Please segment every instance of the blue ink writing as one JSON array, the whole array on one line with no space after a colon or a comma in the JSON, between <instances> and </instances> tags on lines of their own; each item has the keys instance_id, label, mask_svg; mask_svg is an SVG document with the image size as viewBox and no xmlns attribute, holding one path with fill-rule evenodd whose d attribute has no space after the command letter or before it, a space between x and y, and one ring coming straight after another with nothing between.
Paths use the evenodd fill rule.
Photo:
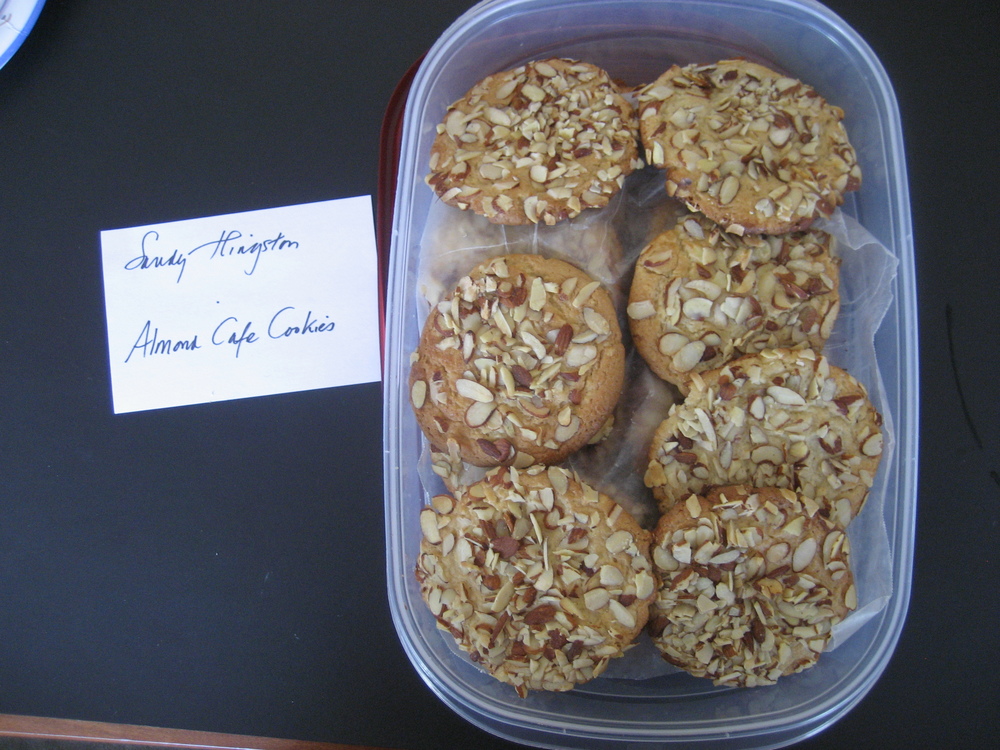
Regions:
<instances>
[{"instance_id":1,"label":"blue ink writing","mask_svg":"<svg viewBox=\"0 0 1000 750\"><path fill-rule=\"evenodd\" d=\"M126 364L136 352L141 352L140 356L144 358L165 354L170 354L182 351L193 351L201 348L196 335L188 339L159 339L159 329L154 327L150 333L152 326L151 321L147 320L125 360Z\"/></svg>"},{"instance_id":2,"label":"blue ink writing","mask_svg":"<svg viewBox=\"0 0 1000 750\"><path fill-rule=\"evenodd\" d=\"M186 265L186 258L184 254L175 249L169 256L147 254L146 245L148 239L152 236L152 241L160 240L157 231L150 230L143 236L141 244L141 254L130 260L124 266L125 270L146 270L144 269L176 266L179 267L178 275L175 283L179 283L183 275Z\"/></svg>"},{"instance_id":3,"label":"blue ink writing","mask_svg":"<svg viewBox=\"0 0 1000 750\"><path fill-rule=\"evenodd\" d=\"M312 310L307 311L304 315L293 306L284 306L271 317L266 330L268 339L281 341L307 335L333 332L336 325L329 315L315 316ZM162 338L158 329L147 319L124 361L128 363L132 358L145 358L203 349L197 334L182 338ZM215 326L210 338L213 346L234 346L235 357L239 358L243 345L255 344L263 339L254 328L253 321L244 323L234 316L228 316Z\"/></svg>"},{"instance_id":4,"label":"blue ink writing","mask_svg":"<svg viewBox=\"0 0 1000 750\"><path fill-rule=\"evenodd\" d=\"M251 255L253 259L249 268L243 271L247 276L253 275L263 254L268 252L298 248L300 244L296 241L287 239L283 232L279 232L275 237L239 245L237 241L244 237L238 230L224 230L217 239L198 246L189 251L189 255L206 248L213 248L209 259Z\"/></svg>"},{"instance_id":5,"label":"blue ink writing","mask_svg":"<svg viewBox=\"0 0 1000 750\"><path fill-rule=\"evenodd\" d=\"M244 327L242 333L237 333L239 322L236 317L230 316L223 320L214 330L212 336L212 343L217 346L225 344L236 345L235 355L238 359L243 343L252 344L258 341L259 337L255 332L251 330L252 322L248 322ZM226 335L226 331L231 331L227 339Z\"/></svg>"},{"instance_id":6,"label":"blue ink writing","mask_svg":"<svg viewBox=\"0 0 1000 750\"><path fill-rule=\"evenodd\" d=\"M176 283L180 283L185 271L188 258L200 250L212 249L208 259L238 257L248 256L252 259L243 273L248 276L254 275L261 258L264 253L299 248L299 242L289 239L280 231L272 238L240 244L243 234L237 230L223 230L217 239L201 244L186 252L175 249L168 255L153 253L154 245L160 238L158 232L151 230L145 233L141 242L140 254L125 263L124 268L129 271L173 267L178 269Z\"/></svg>"},{"instance_id":7,"label":"blue ink writing","mask_svg":"<svg viewBox=\"0 0 1000 750\"><path fill-rule=\"evenodd\" d=\"M325 316L327 322L323 322L313 319L311 310L307 312L301 325L289 325L289 322L298 322L299 318L292 315L296 308L288 306L278 311L272 318L268 326L268 336L273 339L279 339L297 335L302 335L334 331L335 322L329 320L329 315Z\"/></svg>"}]
</instances>

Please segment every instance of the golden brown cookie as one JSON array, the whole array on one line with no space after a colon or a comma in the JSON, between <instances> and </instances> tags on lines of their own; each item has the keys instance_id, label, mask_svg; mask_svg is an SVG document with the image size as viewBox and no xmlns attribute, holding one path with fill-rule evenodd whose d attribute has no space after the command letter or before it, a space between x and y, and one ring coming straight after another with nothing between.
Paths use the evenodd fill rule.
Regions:
<instances>
[{"instance_id":1,"label":"golden brown cookie","mask_svg":"<svg viewBox=\"0 0 1000 750\"><path fill-rule=\"evenodd\" d=\"M826 102L812 87L757 64L740 59L702 65L674 66L639 92L640 131L648 163L666 169L667 194L676 196L736 234L778 234L806 228L818 216L829 216L843 201L844 193L859 188L862 174L842 121L843 110Z\"/></svg>"},{"instance_id":2,"label":"golden brown cookie","mask_svg":"<svg viewBox=\"0 0 1000 750\"><path fill-rule=\"evenodd\" d=\"M757 487L790 488L816 501L820 515L844 528L858 513L866 500L882 455L881 415L873 408L863 384L813 351L780 349L747 355L694 378L685 402L674 406L653 437L645 480L664 511L693 493L700 494L715 485L742 484Z\"/></svg>"},{"instance_id":3,"label":"golden brown cookie","mask_svg":"<svg viewBox=\"0 0 1000 750\"><path fill-rule=\"evenodd\" d=\"M605 206L622 185L626 175L642 165L638 153L638 132L633 109L604 70L591 64L556 58L536 61L485 78L448 108L431 149L428 183L444 202L462 209L470 209L498 224L551 224L580 214L585 208Z\"/></svg>"},{"instance_id":4,"label":"golden brown cookie","mask_svg":"<svg viewBox=\"0 0 1000 750\"><path fill-rule=\"evenodd\" d=\"M537 255L522 254L498 257L481 264L459 282L455 292L431 310L413 360L410 376L410 399L421 428L434 450L446 454L458 452L464 461L481 466L558 462L593 439L612 416L624 380L624 350L615 309L605 288L570 263Z\"/></svg>"},{"instance_id":5,"label":"golden brown cookie","mask_svg":"<svg viewBox=\"0 0 1000 750\"><path fill-rule=\"evenodd\" d=\"M600 675L610 660L622 655L645 625L655 585L648 556L650 536L621 507L562 468L536 465L524 470L502 467L491 470L483 480L454 495L437 495L419 517L423 534L416 572L422 595L441 628L451 633L461 649L497 679L514 686L523 698L529 690L564 691Z\"/></svg>"},{"instance_id":6,"label":"golden brown cookie","mask_svg":"<svg viewBox=\"0 0 1000 750\"><path fill-rule=\"evenodd\" d=\"M831 236L817 230L779 235L736 236L724 232L720 226L697 213L691 215L650 242L637 259L627 310L632 336L638 351L657 375L687 392L692 374L714 369L739 356L767 349L808 347L820 351L831 332L839 310L839 261L830 254Z\"/></svg>"},{"instance_id":7,"label":"golden brown cookie","mask_svg":"<svg viewBox=\"0 0 1000 750\"><path fill-rule=\"evenodd\" d=\"M845 531L819 516L817 503L786 489L732 486L713 489L705 498L691 494L662 516L655 531L651 555L660 585L650 615L650 634L664 659L698 677L706 677L723 686L751 686L773 684L778 678L813 666L829 642L832 627L857 607L857 596L849 561L849 542Z\"/></svg>"}]
</instances>

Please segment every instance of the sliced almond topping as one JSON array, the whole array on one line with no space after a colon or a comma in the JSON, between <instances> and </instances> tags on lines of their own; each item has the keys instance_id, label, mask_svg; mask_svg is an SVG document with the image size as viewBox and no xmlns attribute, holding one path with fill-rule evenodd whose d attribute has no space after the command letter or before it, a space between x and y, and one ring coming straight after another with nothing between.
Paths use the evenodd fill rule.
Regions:
<instances>
[{"instance_id":1,"label":"sliced almond topping","mask_svg":"<svg viewBox=\"0 0 1000 750\"><path fill-rule=\"evenodd\" d=\"M597 347L592 345L574 345L569 347L566 353L566 364L571 367L576 368L580 367L594 360L597 356Z\"/></svg>"},{"instance_id":2,"label":"sliced almond topping","mask_svg":"<svg viewBox=\"0 0 1000 750\"><path fill-rule=\"evenodd\" d=\"M637 598L644 600L652 596L655 590L655 579L650 573L644 570L639 570L635 576L636 594Z\"/></svg>"},{"instance_id":3,"label":"sliced almond topping","mask_svg":"<svg viewBox=\"0 0 1000 750\"><path fill-rule=\"evenodd\" d=\"M861 448L863 454L870 457L873 457L881 455L883 447L883 438L881 433L875 433L865 440Z\"/></svg>"},{"instance_id":4,"label":"sliced almond topping","mask_svg":"<svg viewBox=\"0 0 1000 750\"><path fill-rule=\"evenodd\" d=\"M710 558L708 562L713 565L724 565L735 561L739 559L742 553L739 549L730 549L719 553Z\"/></svg>"},{"instance_id":5,"label":"sliced almond topping","mask_svg":"<svg viewBox=\"0 0 1000 750\"><path fill-rule=\"evenodd\" d=\"M603 565L599 572L599 579L602 586L609 587L620 587L624 582L624 577L620 570L615 565Z\"/></svg>"},{"instance_id":6,"label":"sliced almond topping","mask_svg":"<svg viewBox=\"0 0 1000 750\"><path fill-rule=\"evenodd\" d=\"M616 554L625 550L633 543L633 537L631 533L625 530L619 530L608 537L605 544L608 551L612 554Z\"/></svg>"},{"instance_id":7,"label":"sliced almond topping","mask_svg":"<svg viewBox=\"0 0 1000 750\"><path fill-rule=\"evenodd\" d=\"M722 290L720 286L710 280L704 279L693 279L684 284L687 288L696 292L701 296L709 300L716 300L721 294Z\"/></svg>"},{"instance_id":8,"label":"sliced almond topping","mask_svg":"<svg viewBox=\"0 0 1000 750\"><path fill-rule=\"evenodd\" d=\"M589 328L600 335L610 335L610 327L606 318L594 310L590 307L583 307L583 315L584 321Z\"/></svg>"},{"instance_id":9,"label":"sliced almond topping","mask_svg":"<svg viewBox=\"0 0 1000 750\"><path fill-rule=\"evenodd\" d=\"M777 565L785 561L789 553L790 548L787 543L780 543L769 546L765 554L766 559L771 563Z\"/></svg>"},{"instance_id":10,"label":"sliced almond topping","mask_svg":"<svg viewBox=\"0 0 1000 750\"><path fill-rule=\"evenodd\" d=\"M491 606L491 611L495 613L503 611L511 601L515 590L515 587L512 580L508 580L498 592Z\"/></svg>"},{"instance_id":11,"label":"sliced almond topping","mask_svg":"<svg viewBox=\"0 0 1000 750\"><path fill-rule=\"evenodd\" d=\"M635 617L628 609L615 599L611 599L608 603L611 611L619 623L628 628L634 628L636 624Z\"/></svg>"},{"instance_id":12,"label":"sliced almond topping","mask_svg":"<svg viewBox=\"0 0 1000 750\"><path fill-rule=\"evenodd\" d=\"M778 403L785 405L804 406L806 402L804 398L798 393L788 388L780 386L771 386L767 388L767 394Z\"/></svg>"},{"instance_id":13,"label":"sliced almond topping","mask_svg":"<svg viewBox=\"0 0 1000 750\"><path fill-rule=\"evenodd\" d=\"M630 318L636 320L641 320L646 319L655 315L656 309L652 301L648 300L641 300L629 304L627 308L627 313Z\"/></svg>"},{"instance_id":14,"label":"sliced almond topping","mask_svg":"<svg viewBox=\"0 0 1000 750\"><path fill-rule=\"evenodd\" d=\"M547 468L547 474L550 482L555 492L559 495L564 495L568 490L569 484L569 480L568 476L564 470L558 467L552 466Z\"/></svg>"},{"instance_id":15,"label":"sliced almond topping","mask_svg":"<svg viewBox=\"0 0 1000 750\"><path fill-rule=\"evenodd\" d=\"M792 134L791 128L772 128L768 133L768 137L772 144L779 148L785 145L789 140Z\"/></svg>"},{"instance_id":16,"label":"sliced almond topping","mask_svg":"<svg viewBox=\"0 0 1000 750\"><path fill-rule=\"evenodd\" d=\"M719 190L719 202L723 205L727 205L735 199L740 187L739 179L733 175L729 175L724 180Z\"/></svg>"},{"instance_id":17,"label":"sliced almond topping","mask_svg":"<svg viewBox=\"0 0 1000 750\"><path fill-rule=\"evenodd\" d=\"M541 102L548 96L543 89L532 84L527 83L522 86L521 91L528 99L534 102Z\"/></svg>"},{"instance_id":18,"label":"sliced almond topping","mask_svg":"<svg viewBox=\"0 0 1000 750\"><path fill-rule=\"evenodd\" d=\"M487 107L484 113L488 121L496 125L500 125L508 127L512 126L512 121L510 115L502 109L494 107Z\"/></svg>"},{"instance_id":19,"label":"sliced almond topping","mask_svg":"<svg viewBox=\"0 0 1000 750\"><path fill-rule=\"evenodd\" d=\"M851 584L845 592L844 599L845 605L848 609L852 610L856 609L858 604L857 593L855 585Z\"/></svg>"},{"instance_id":20,"label":"sliced almond topping","mask_svg":"<svg viewBox=\"0 0 1000 750\"><path fill-rule=\"evenodd\" d=\"M818 546L816 539L812 537L808 537L801 542L796 548L792 557L792 567L795 572L799 572L805 569L812 561L816 553Z\"/></svg>"},{"instance_id":21,"label":"sliced almond topping","mask_svg":"<svg viewBox=\"0 0 1000 750\"><path fill-rule=\"evenodd\" d=\"M561 443L565 443L574 437L579 430L581 422L578 416L573 415L568 425L559 425L555 431L554 436L557 441Z\"/></svg>"},{"instance_id":22,"label":"sliced almond topping","mask_svg":"<svg viewBox=\"0 0 1000 750\"><path fill-rule=\"evenodd\" d=\"M543 183L547 181L549 174L548 168L543 165L533 165L529 171L529 175L534 182Z\"/></svg>"},{"instance_id":23,"label":"sliced almond topping","mask_svg":"<svg viewBox=\"0 0 1000 750\"><path fill-rule=\"evenodd\" d=\"M791 520L780 530L783 534L796 537L801 535L804 528L805 518L801 516L797 516Z\"/></svg>"},{"instance_id":24,"label":"sliced almond topping","mask_svg":"<svg viewBox=\"0 0 1000 750\"><path fill-rule=\"evenodd\" d=\"M834 531L825 536L823 546L823 557L825 561L829 563L838 552L842 549L843 543L846 538L842 531Z\"/></svg>"},{"instance_id":25,"label":"sliced almond topping","mask_svg":"<svg viewBox=\"0 0 1000 750\"><path fill-rule=\"evenodd\" d=\"M415 380L411 387L411 403L415 409L421 409L425 402L427 393L427 383L423 380Z\"/></svg>"},{"instance_id":26,"label":"sliced almond topping","mask_svg":"<svg viewBox=\"0 0 1000 750\"><path fill-rule=\"evenodd\" d=\"M792 443L792 444L788 452L790 459L797 461L806 458L809 452L809 445L804 441L799 441Z\"/></svg>"},{"instance_id":27,"label":"sliced almond topping","mask_svg":"<svg viewBox=\"0 0 1000 750\"><path fill-rule=\"evenodd\" d=\"M547 296L543 280L539 277L535 277L532 282L529 297L529 307L535 311L541 311L545 304Z\"/></svg>"},{"instance_id":28,"label":"sliced almond topping","mask_svg":"<svg viewBox=\"0 0 1000 750\"><path fill-rule=\"evenodd\" d=\"M425 539L432 544L440 544L441 538L438 526L438 515L432 508L424 508L420 513L420 525Z\"/></svg>"},{"instance_id":29,"label":"sliced almond topping","mask_svg":"<svg viewBox=\"0 0 1000 750\"><path fill-rule=\"evenodd\" d=\"M494 401L494 395L489 389L477 382L463 378L456 380L456 391L462 396L478 402L486 403L490 403Z\"/></svg>"},{"instance_id":30,"label":"sliced almond topping","mask_svg":"<svg viewBox=\"0 0 1000 750\"><path fill-rule=\"evenodd\" d=\"M693 518L697 518L701 515L702 507L699 499L696 495L692 494L687 497L685 502L689 515Z\"/></svg>"},{"instance_id":31,"label":"sliced almond topping","mask_svg":"<svg viewBox=\"0 0 1000 750\"><path fill-rule=\"evenodd\" d=\"M455 504L454 498L450 495L444 494L439 494L431 498L431 506L440 514L447 514L453 511Z\"/></svg>"},{"instance_id":32,"label":"sliced almond topping","mask_svg":"<svg viewBox=\"0 0 1000 750\"><path fill-rule=\"evenodd\" d=\"M673 571L678 569L679 565L678 561L674 558L669 549L659 546L654 548L652 554L653 560L657 567L665 571Z\"/></svg>"},{"instance_id":33,"label":"sliced almond topping","mask_svg":"<svg viewBox=\"0 0 1000 750\"><path fill-rule=\"evenodd\" d=\"M468 426L474 428L479 427L486 423L495 411L496 406L494 402L490 402L474 401L466 411L465 416L465 421Z\"/></svg>"},{"instance_id":34,"label":"sliced almond topping","mask_svg":"<svg viewBox=\"0 0 1000 750\"><path fill-rule=\"evenodd\" d=\"M758 464L768 462L776 465L780 465L784 463L784 456L782 451L779 447L768 444L755 447L751 452L751 460Z\"/></svg>"},{"instance_id":35,"label":"sliced almond topping","mask_svg":"<svg viewBox=\"0 0 1000 750\"><path fill-rule=\"evenodd\" d=\"M544 61L538 61L533 64L534 69L540 74L548 78L556 77L558 74L557 70L550 64Z\"/></svg>"},{"instance_id":36,"label":"sliced almond topping","mask_svg":"<svg viewBox=\"0 0 1000 750\"><path fill-rule=\"evenodd\" d=\"M712 311L712 304L711 300L701 297L693 297L685 302L682 307L683 314L692 320L701 320L710 316Z\"/></svg>"},{"instance_id":37,"label":"sliced almond topping","mask_svg":"<svg viewBox=\"0 0 1000 750\"><path fill-rule=\"evenodd\" d=\"M523 330L519 332L521 340L528 345L535 357L536 357L540 360L546 356L546 352L544 344L535 336L526 330Z\"/></svg>"},{"instance_id":38,"label":"sliced almond topping","mask_svg":"<svg viewBox=\"0 0 1000 750\"><path fill-rule=\"evenodd\" d=\"M546 568L537 577L534 584L534 588L541 593L545 593L553 586L554 580L554 571L550 568Z\"/></svg>"},{"instance_id":39,"label":"sliced almond topping","mask_svg":"<svg viewBox=\"0 0 1000 750\"><path fill-rule=\"evenodd\" d=\"M674 355L673 362L674 368L679 372L687 372L691 370L700 362L705 350L705 344L700 341L691 341L685 345Z\"/></svg>"},{"instance_id":40,"label":"sliced almond topping","mask_svg":"<svg viewBox=\"0 0 1000 750\"><path fill-rule=\"evenodd\" d=\"M591 281L580 290L573 301L575 307L580 308L584 305L593 293L595 291L600 287L600 282L596 281Z\"/></svg>"},{"instance_id":41,"label":"sliced almond topping","mask_svg":"<svg viewBox=\"0 0 1000 750\"><path fill-rule=\"evenodd\" d=\"M584 603L588 610L593 611L597 611L608 605L611 600L610 594L606 589L600 588L596 588L588 591L584 594Z\"/></svg>"},{"instance_id":42,"label":"sliced almond topping","mask_svg":"<svg viewBox=\"0 0 1000 750\"><path fill-rule=\"evenodd\" d=\"M669 356L674 354L687 344L689 343L689 339L682 334L674 332L665 334L659 339L659 351L665 355Z\"/></svg>"}]
</instances>

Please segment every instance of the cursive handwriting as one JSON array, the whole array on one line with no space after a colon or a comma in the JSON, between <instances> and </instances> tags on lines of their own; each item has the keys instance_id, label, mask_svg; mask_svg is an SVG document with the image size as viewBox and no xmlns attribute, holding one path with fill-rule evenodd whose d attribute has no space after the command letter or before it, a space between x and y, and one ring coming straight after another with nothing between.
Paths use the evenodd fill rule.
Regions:
<instances>
[{"instance_id":1,"label":"cursive handwriting","mask_svg":"<svg viewBox=\"0 0 1000 750\"><path fill-rule=\"evenodd\" d=\"M189 256L200 250L207 248L212 248L210 259L252 255L252 261L249 267L243 271L248 276L253 275L256 270L261 257L268 252L299 247L299 243L293 240L288 240L280 230L276 237L266 239L245 244L237 244L237 240L243 239L242 233L237 230L224 230L218 239L200 245L187 252Z\"/></svg>"},{"instance_id":2,"label":"cursive handwriting","mask_svg":"<svg viewBox=\"0 0 1000 750\"><path fill-rule=\"evenodd\" d=\"M336 325L329 315L318 316L310 309L303 315L293 306L285 306L272 315L265 329L266 337L261 335L253 321L243 322L235 316L227 316L214 326L208 339L213 346L233 347L234 356L238 358L245 345L254 345L267 340L286 340L303 336L333 332ZM133 358L148 358L194 351L202 349L198 334L171 338L161 337L159 328L153 325L152 320L147 320L125 358L126 364Z\"/></svg>"},{"instance_id":3,"label":"cursive handwriting","mask_svg":"<svg viewBox=\"0 0 1000 750\"><path fill-rule=\"evenodd\" d=\"M252 322L245 323L242 331L238 333L239 322L237 318L230 316L223 320L214 330L211 339L213 344L217 346L226 344L236 346L235 355L238 359L243 343L252 344L259 341L259 337L251 328ZM225 336L229 332L228 338Z\"/></svg>"},{"instance_id":4,"label":"cursive handwriting","mask_svg":"<svg viewBox=\"0 0 1000 750\"><path fill-rule=\"evenodd\" d=\"M142 358L185 351L194 351L201 348L197 335L188 338L180 339L160 338L158 328L152 328L152 322L147 320L125 359L126 364L139 351Z\"/></svg>"},{"instance_id":5,"label":"cursive handwriting","mask_svg":"<svg viewBox=\"0 0 1000 750\"><path fill-rule=\"evenodd\" d=\"M299 318L291 314L295 311L294 307L288 306L278 311L272 318L268 326L268 336L273 339L279 339L299 335L328 332L333 330L336 322L330 321L329 316L325 316L326 322L320 322L313 318L311 310L306 313L301 325L293 325ZM289 326L289 322L294 323Z\"/></svg>"},{"instance_id":6,"label":"cursive handwriting","mask_svg":"<svg viewBox=\"0 0 1000 750\"><path fill-rule=\"evenodd\" d=\"M125 270L145 270L151 268L170 267L175 266L179 267L176 283L180 282L186 266L186 256L175 248L169 256L147 254L146 248L147 239L159 240L159 234L153 229L144 234L141 243L141 253L127 262L124 266Z\"/></svg>"},{"instance_id":7,"label":"cursive handwriting","mask_svg":"<svg viewBox=\"0 0 1000 750\"><path fill-rule=\"evenodd\" d=\"M248 266L244 268L244 274L250 276L255 273L262 256L266 253L299 248L299 242L289 239L280 231L274 237L239 244L244 235L239 230L223 230L218 238L201 244L185 252L175 248L168 254L154 252L154 245L161 239L157 231L149 230L143 236L140 247L140 254L125 262L124 269L128 271L153 269L167 267L178 267L178 272L175 284L179 284L184 274L188 259L199 253L199 257L208 255L206 260L249 257ZM248 239L253 238L253 234L249 234Z\"/></svg>"}]
</instances>

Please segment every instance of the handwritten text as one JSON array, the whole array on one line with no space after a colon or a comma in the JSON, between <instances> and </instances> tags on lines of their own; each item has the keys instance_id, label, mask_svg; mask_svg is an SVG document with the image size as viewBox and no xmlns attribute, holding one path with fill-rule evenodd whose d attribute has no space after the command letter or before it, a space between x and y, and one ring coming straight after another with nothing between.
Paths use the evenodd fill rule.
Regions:
<instances>
[{"instance_id":1,"label":"handwritten text","mask_svg":"<svg viewBox=\"0 0 1000 750\"><path fill-rule=\"evenodd\" d=\"M202 243L185 252L175 248L169 251L156 249L160 236L156 230L150 230L144 234L140 244L140 253L126 262L123 268L128 271L140 271L163 268L177 268L176 284L181 282L189 259L193 260L203 258L207 261L222 259L242 258L246 260L243 269L245 275L250 276L255 274L263 254L298 248L299 242L287 238L280 230L275 236L260 240L253 240L253 234L248 235L246 241L241 242L245 237L239 230L223 230L217 239Z\"/></svg>"},{"instance_id":2,"label":"handwritten text","mask_svg":"<svg viewBox=\"0 0 1000 750\"><path fill-rule=\"evenodd\" d=\"M216 347L223 346L233 347L233 355L238 359L244 345L254 345L266 340L279 341L310 335L334 332L336 324L329 315L317 316L311 309L302 314L293 306L285 306L272 315L265 326L260 328L251 320L245 322L234 316L227 316L215 325L208 336L201 338ZM142 359L193 352L203 349L198 332L169 337L161 335L160 329L147 319L124 360L127 364L133 357Z\"/></svg>"}]
</instances>

